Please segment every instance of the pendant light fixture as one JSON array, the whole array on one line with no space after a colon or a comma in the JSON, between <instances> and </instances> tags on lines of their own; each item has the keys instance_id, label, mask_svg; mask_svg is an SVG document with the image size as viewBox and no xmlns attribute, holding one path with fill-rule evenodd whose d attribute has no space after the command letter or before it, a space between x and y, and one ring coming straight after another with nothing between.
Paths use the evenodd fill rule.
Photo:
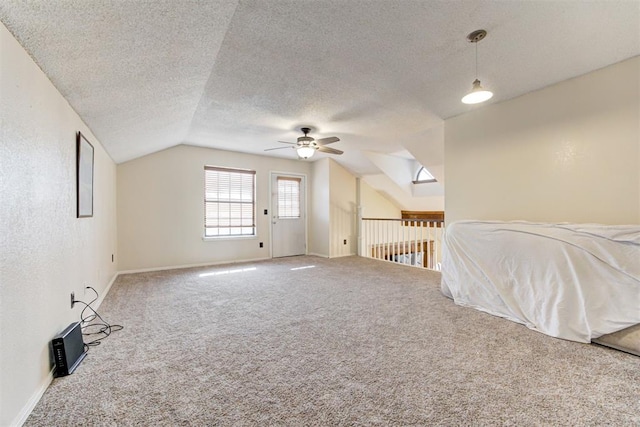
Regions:
<instances>
[{"instance_id":1,"label":"pendant light fixture","mask_svg":"<svg viewBox=\"0 0 640 427\"><path fill-rule=\"evenodd\" d=\"M316 149L308 145L304 145L297 148L297 153L300 158L305 159L312 157L316 150Z\"/></svg>"},{"instance_id":2,"label":"pendant light fixture","mask_svg":"<svg viewBox=\"0 0 640 427\"><path fill-rule=\"evenodd\" d=\"M493 93L483 88L480 81L477 77L477 43L485 38L488 33L484 30L480 29L470 33L467 37L468 41L475 44L475 75L476 77L472 85L472 90L460 100L466 104L477 104L486 101L492 97Z\"/></svg>"},{"instance_id":3,"label":"pendant light fixture","mask_svg":"<svg viewBox=\"0 0 640 427\"><path fill-rule=\"evenodd\" d=\"M313 144L314 144L315 139L307 135L311 129L306 127L301 128L301 130L305 135L297 138L297 142L298 146L296 149L299 158L303 159L307 159L313 156L316 150Z\"/></svg>"}]
</instances>

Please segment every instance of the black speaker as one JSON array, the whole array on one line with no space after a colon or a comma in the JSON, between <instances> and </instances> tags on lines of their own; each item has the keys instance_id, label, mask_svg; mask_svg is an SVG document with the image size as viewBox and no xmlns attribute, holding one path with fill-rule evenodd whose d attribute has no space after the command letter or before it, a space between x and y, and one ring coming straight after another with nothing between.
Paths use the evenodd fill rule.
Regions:
<instances>
[{"instance_id":1,"label":"black speaker","mask_svg":"<svg viewBox=\"0 0 640 427\"><path fill-rule=\"evenodd\" d=\"M54 376L59 377L72 374L87 354L83 340L80 322L71 323L62 333L53 338L52 343L53 355L55 366Z\"/></svg>"}]
</instances>

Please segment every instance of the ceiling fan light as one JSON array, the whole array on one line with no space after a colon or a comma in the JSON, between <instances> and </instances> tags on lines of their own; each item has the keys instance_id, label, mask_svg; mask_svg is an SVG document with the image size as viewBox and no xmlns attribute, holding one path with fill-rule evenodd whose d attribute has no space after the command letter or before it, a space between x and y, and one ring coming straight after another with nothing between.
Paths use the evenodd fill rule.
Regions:
<instances>
[{"instance_id":1,"label":"ceiling fan light","mask_svg":"<svg viewBox=\"0 0 640 427\"><path fill-rule=\"evenodd\" d=\"M312 157L316 150L312 147L308 146L302 146L297 148L297 153L300 158L305 159Z\"/></svg>"},{"instance_id":2,"label":"ceiling fan light","mask_svg":"<svg viewBox=\"0 0 640 427\"><path fill-rule=\"evenodd\" d=\"M466 104L475 104L484 102L488 100L493 96L492 92L485 89L481 86L481 82L477 79L473 82L473 86L471 91L460 100Z\"/></svg>"}]
</instances>

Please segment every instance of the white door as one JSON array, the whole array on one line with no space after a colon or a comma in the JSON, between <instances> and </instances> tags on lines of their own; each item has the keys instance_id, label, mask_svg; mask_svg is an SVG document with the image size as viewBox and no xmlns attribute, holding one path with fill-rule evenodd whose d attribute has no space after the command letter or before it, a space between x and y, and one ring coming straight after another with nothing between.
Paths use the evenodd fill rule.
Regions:
<instances>
[{"instance_id":1,"label":"white door","mask_svg":"<svg viewBox=\"0 0 640 427\"><path fill-rule=\"evenodd\" d=\"M304 176L291 175L276 173L271 173L271 212L272 234L272 257L282 257L306 254L306 205L305 194L306 182Z\"/></svg>"}]
</instances>

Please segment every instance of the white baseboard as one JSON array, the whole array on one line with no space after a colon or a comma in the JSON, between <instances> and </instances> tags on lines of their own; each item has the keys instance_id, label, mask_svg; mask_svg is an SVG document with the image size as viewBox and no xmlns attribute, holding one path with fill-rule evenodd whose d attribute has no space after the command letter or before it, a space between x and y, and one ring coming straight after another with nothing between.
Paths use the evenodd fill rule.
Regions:
<instances>
[{"instance_id":1,"label":"white baseboard","mask_svg":"<svg viewBox=\"0 0 640 427\"><path fill-rule=\"evenodd\" d=\"M329 259L332 258L337 258L351 256L355 256L358 254L354 253L346 254L341 255L329 256L325 254L312 253L308 253L309 256L316 256Z\"/></svg>"},{"instance_id":2,"label":"white baseboard","mask_svg":"<svg viewBox=\"0 0 640 427\"><path fill-rule=\"evenodd\" d=\"M262 261L272 259L269 257L263 257L265 258L260 258L237 260L229 260L223 261L192 264L178 265L162 267L156 267L140 269L127 270L119 271L118 274L129 274L149 272L169 270L182 269L198 267L203 267L219 265L230 264L247 263L251 262Z\"/></svg>"},{"instance_id":3,"label":"white baseboard","mask_svg":"<svg viewBox=\"0 0 640 427\"><path fill-rule=\"evenodd\" d=\"M352 256L356 256L358 254L354 253L349 253L351 254L345 254L332 256L329 258L336 258Z\"/></svg>"},{"instance_id":4,"label":"white baseboard","mask_svg":"<svg viewBox=\"0 0 640 427\"><path fill-rule=\"evenodd\" d=\"M46 377L45 377L40 386L28 400L14 420L9 425L18 427L23 425L53 380L54 376L53 376L55 368L52 368ZM103 292L101 296L96 300L94 309L97 309L101 304L115 282L119 274L120 273L116 272Z\"/></svg>"},{"instance_id":5,"label":"white baseboard","mask_svg":"<svg viewBox=\"0 0 640 427\"><path fill-rule=\"evenodd\" d=\"M104 290L102 294L96 301L96 305L94 308L97 310L110 290L112 286L115 282L120 273L116 272L107 286Z\"/></svg>"},{"instance_id":6,"label":"white baseboard","mask_svg":"<svg viewBox=\"0 0 640 427\"><path fill-rule=\"evenodd\" d=\"M328 260L329 256L325 254L313 253L308 253L307 255L311 256L315 256L325 258L327 258Z\"/></svg>"},{"instance_id":7,"label":"white baseboard","mask_svg":"<svg viewBox=\"0 0 640 427\"><path fill-rule=\"evenodd\" d=\"M20 412L9 425L18 427L23 425L51 383L53 379L53 374L54 370L52 369L49 373L43 380L40 386L23 407Z\"/></svg>"}]
</instances>

